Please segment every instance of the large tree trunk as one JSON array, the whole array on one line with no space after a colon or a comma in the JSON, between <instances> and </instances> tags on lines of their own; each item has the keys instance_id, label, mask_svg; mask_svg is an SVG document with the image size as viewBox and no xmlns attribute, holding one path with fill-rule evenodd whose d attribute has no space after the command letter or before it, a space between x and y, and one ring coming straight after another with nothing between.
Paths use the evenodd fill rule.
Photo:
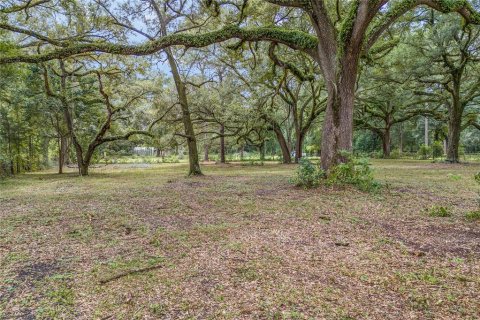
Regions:
<instances>
[{"instance_id":1,"label":"large tree trunk","mask_svg":"<svg viewBox=\"0 0 480 320\"><path fill-rule=\"evenodd\" d=\"M260 159L261 162L265 161L265 141L262 141L259 147Z\"/></svg>"},{"instance_id":2,"label":"large tree trunk","mask_svg":"<svg viewBox=\"0 0 480 320\"><path fill-rule=\"evenodd\" d=\"M446 161L452 163L457 163L460 161L459 157L459 153L460 137L462 129L461 128L461 116L456 112L451 112L448 124L449 125L448 132L447 158Z\"/></svg>"},{"instance_id":3,"label":"large tree trunk","mask_svg":"<svg viewBox=\"0 0 480 320\"><path fill-rule=\"evenodd\" d=\"M355 85L357 69L357 63L350 58L342 60L345 65L340 79L334 83L327 81L328 98L322 136L321 155L321 166L327 173L331 167L347 160L339 154L342 151L352 152L353 136L353 117L355 94Z\"/></svg>"},{"instance_id":4,"label":"large tree trunk","mask_svg":"<svg viewBox=\"0 0 480 320\"><path fill-rule=\"evenodd\" d=\"M391 142L390 129L387 129L381 134L383 151L383 156L384 158L388 158L390 157L391 149Z\"/></svg>"},{"instance_id":5,"label":"large tree trunk","mask_svg":"<svg viewBox=\"0 0 480 320\"><path fill-rule=\"evenodd\" d=\"M273 124L273 129L275 133L278 142L280 146L282 152L283 162L285 164L290 164L291 162L291 157L290 152L287 141L286 140L280 128L275 124Z\"/></svg>"},{"instance_id":6,"label":"large tree trunk","mask_svg":"<svg viewBox=\"0 0 480 320\"><path fill-rule=\"evenodd\" d=\"M226 163L225 152L225 136L224 138L225 128L223 124L222 124L220 128L220 163Z\"/></svg>"},{"instance_id":7,"label":"large tree trunk","mask_svg":"<svg viewBox=\"0 0 480 320\"><path fill-rule=\"evenodd\" d=\"M82 163L80 164L79 165L79 171L81 176L88 176L89 174L89 170L88 172L89 166L89 164L87 163Z\"/></svg>"}]
</instances>

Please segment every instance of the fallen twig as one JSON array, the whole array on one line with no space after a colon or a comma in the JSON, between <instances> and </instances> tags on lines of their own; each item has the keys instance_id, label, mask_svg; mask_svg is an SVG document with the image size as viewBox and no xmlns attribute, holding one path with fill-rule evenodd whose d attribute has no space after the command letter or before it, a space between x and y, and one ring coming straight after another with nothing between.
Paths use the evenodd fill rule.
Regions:
<instances>
[{"instance_id":1,"label":"fallen twig","mask_svg":"<svg viewBox=\"0 0 480 320\"><path fill-rule=\"evenodd\" d=\"M122 273L119 274L110 278L104 279L99 281L100 285L101 283L102 285L129 275L141 273L146 272L157 269L163 267L163 265L157 265L148 267L145 268L132 270Z\"/></svg>"}]
</instances>

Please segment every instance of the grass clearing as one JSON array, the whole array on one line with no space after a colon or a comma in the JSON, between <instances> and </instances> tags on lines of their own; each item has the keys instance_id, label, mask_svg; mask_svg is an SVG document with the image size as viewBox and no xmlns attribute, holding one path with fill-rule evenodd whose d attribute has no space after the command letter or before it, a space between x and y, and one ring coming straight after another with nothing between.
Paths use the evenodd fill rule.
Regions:
<instances>
[{"instance_id":1,"label":"grass clearing","mask_svg":"<svg viewBox=\"0 0 480 320\"><path fill-rule=\"evenodd\" d=\"M478 319L480 307L480 223L467 215L477 210L477 187L472 176L480 170L479 164L455 165L409 160L373 160L375 178L387 186L379 193L366 193L347 187L325 187L309 190L294 187L289 182L295 166L266 163L262 167L237 164L204 166L205 177L185 178L185 164L153 164L139 168L129 165L111 165L93 170L92 175L84 178L75 177L73 172L60 176L49 172L23 175L0 183L0 319L36 317L40 319L256 319ZM448 208L448 217L425 215L433 206Z\"/></svg>"}]
</instances>

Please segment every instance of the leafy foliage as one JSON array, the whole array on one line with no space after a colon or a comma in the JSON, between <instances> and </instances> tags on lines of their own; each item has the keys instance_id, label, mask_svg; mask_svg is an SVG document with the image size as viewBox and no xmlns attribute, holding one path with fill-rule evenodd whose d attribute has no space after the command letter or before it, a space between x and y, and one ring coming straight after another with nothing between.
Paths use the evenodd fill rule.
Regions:
<instances>
[{"instance_id":1,"label":"leafy foliage","mask_svg":"<svg viewBox=\"0 0 480 320\"><path fill-rule=\"evenodd\" d=\"M426 145L421 145L417 153L420 159L425 160L429 159L431 156L432 152L432 148Z\"/></svg>"},{"instance_id":2,"label":"leafy foliage","mask_svg":"<svg viewBox=\"0 0 480 320\"><path fill-rule=\"evenodd\" d=\"M299 162L299 166L298 166L296 171L294 177L292 177L290 181L298 187L302 187L306 189L316 187L320 185L322 179L325 175L324 171L321 169L319 165L315 164L309 160L305 158L301 158Z\"/></svg>"},{"instance_id":3,"label":"leafy foliage","mask_svg":"<svg viewBox=\"0 0 480 320\"><path fill-rule=\"evenodd\" d=\"M439 206L435 205L428 209L428 215L432 217L451 217L452 215L452 213L449 208L443 206Z\"/></svg>"},{"instance_id":4,"label":"leafy foliage","mask_svg":"<svg viewBox=\"0 0 480 320\"><path fill-rule=\"evenodd\" d=\"M333 167L327 179L327 184L332 185L352 185L363 191L369 191L369 192L378 190L381 186L373 177L373 172L370 166L369 160L364 158L356 159L349 153L343 151L342 156L346 159L345 163L338 164Z\"/></svg>"}]
</instances>

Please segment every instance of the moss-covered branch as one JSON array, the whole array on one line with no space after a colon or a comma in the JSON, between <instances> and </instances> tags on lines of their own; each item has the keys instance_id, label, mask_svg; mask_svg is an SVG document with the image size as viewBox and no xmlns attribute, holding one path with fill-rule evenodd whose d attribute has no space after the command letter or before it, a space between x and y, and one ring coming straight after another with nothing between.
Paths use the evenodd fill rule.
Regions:
<instances>
[{"instance_id":1,"label":"moss-covered branch","mask_svg":"<svg viewBox=\"0 0 480 320\"><path fill-rule=\"evenodd\" d=\"M199 35L195 34L173 34L151 41L138 45L125 45L113 43L98 42L88 43L73 44L47 52L40 54L28 54L22 55L0 56L0 64L4 64L20 62L35 63L69 57L78 54L90 52L98 52L123 55L129 55L140 56L152 54L172 46L181 46L198 48L235 38L247 41L274 41L288 46L294 49L310 52L316 48L318 41L316 37L307 33L301 31L275 27L245 28L241 28L231 25L219 30Z\"/></svg>"},{"instance_id":2,"label":"moss-covered branch","mask_svg":"<svg viewBox=\"0 0 480 320\"><path fill-rule=\"evenodd\" d=\"M448 13L457 12L469 23L476 24L480 24L480 14L469 4L467 0L403 0L392 5L389 9L377 23L373 27L367 37L367 49L371 48L373 45L385 31L403 15L416 7L424 5L432 8L443 13Z\"/></svg>"},{"instance_id":3,"label":"moss-covered branch","mask_svg":"<svg viewBox=\"0 0 480 320\"><path fill-rule=\"evenodd\" d=\"M50 2L50 0L39 0L35 1L28 1L27 3L20 5L15 5L7 7L0 7L0 13L11 13L27 10L30 8L46 3Z\"/></svg>"}]
</instances>

